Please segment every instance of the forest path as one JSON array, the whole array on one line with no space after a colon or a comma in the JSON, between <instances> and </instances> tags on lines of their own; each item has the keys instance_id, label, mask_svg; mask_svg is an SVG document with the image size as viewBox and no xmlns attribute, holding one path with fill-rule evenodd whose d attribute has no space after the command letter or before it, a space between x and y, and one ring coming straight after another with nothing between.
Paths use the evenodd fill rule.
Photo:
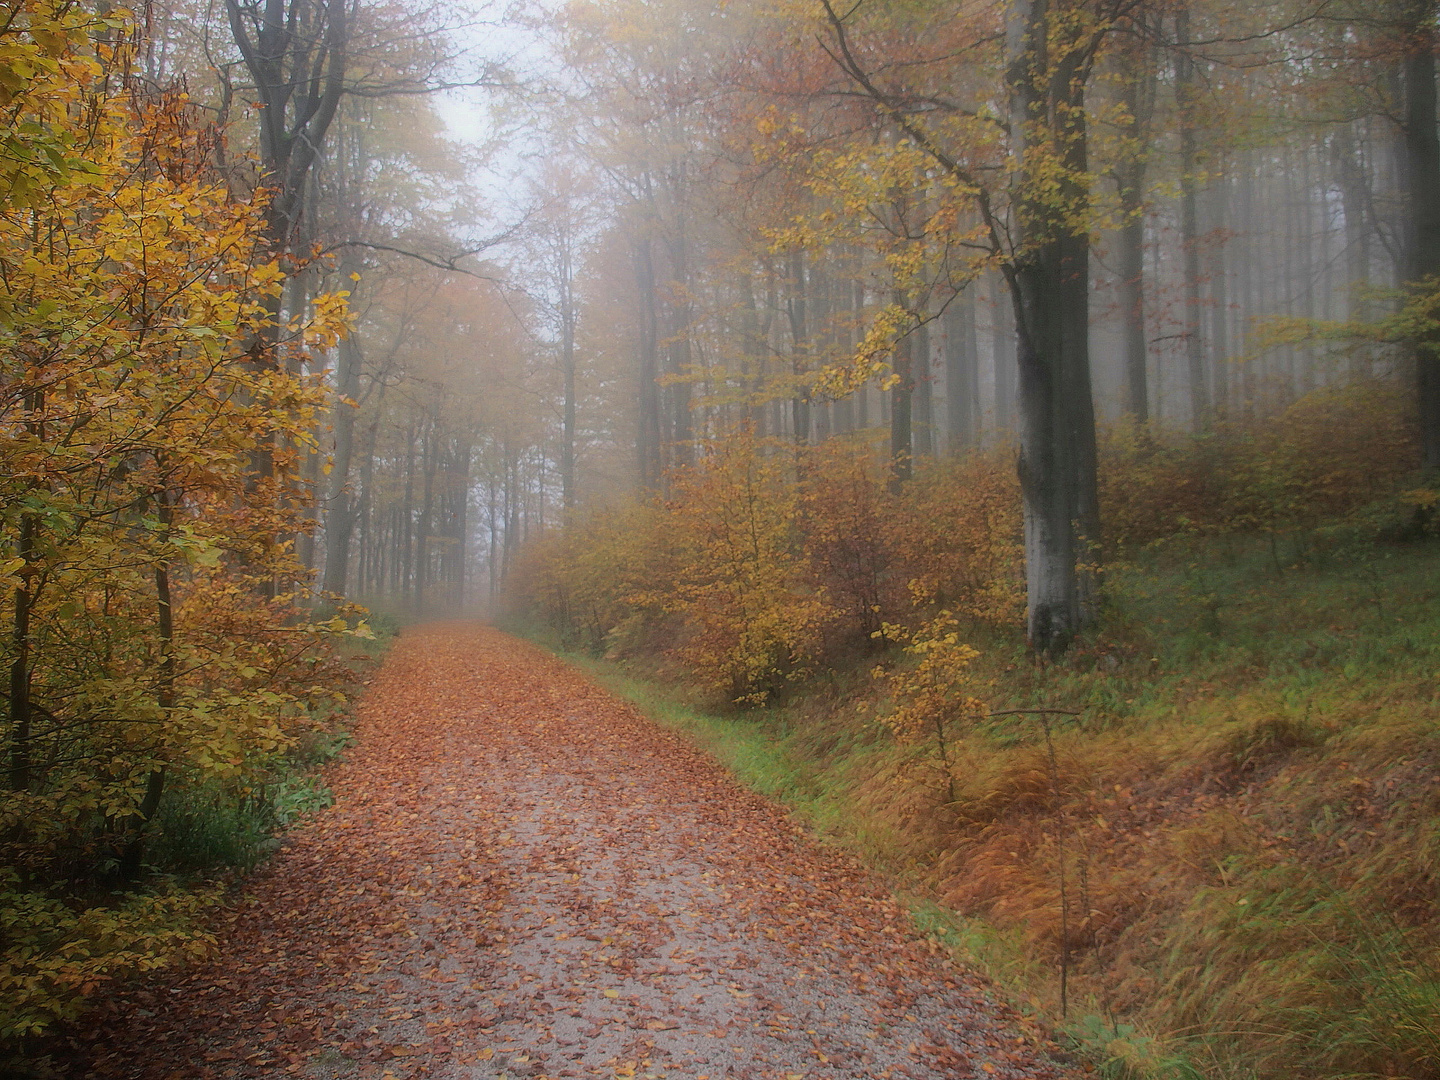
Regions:
<instances>
[{"instance_id":1,"label":"forest path","mask_svg":"<svg viewBox=\"0 0 1440 1080\"><path fill-rule=\"evenodd\" d=\"M471 624L436 624L407 631L388 657L361 705L357 744L331 773L336 805L287 837L283 851L246 885L249 898L225 926L219 960L123 995L97 1015L87 1037L89 1062L77 1075L138 1078L496 1078L626 1077L758 1080L1062 1076L960 970L915 936L885 890L841 854L814 843L774 805L738 786L719 766L552 656L496 631Z\"/></svg>"}]
</instances>

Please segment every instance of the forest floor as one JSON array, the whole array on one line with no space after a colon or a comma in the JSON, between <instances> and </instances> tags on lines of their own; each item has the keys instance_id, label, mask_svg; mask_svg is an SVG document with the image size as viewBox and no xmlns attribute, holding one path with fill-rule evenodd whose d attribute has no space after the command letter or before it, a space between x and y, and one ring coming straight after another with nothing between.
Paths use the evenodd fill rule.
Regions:
<instances>
[{"instance_id":1,"label":"forest floor","mask_svg":"<svg viewBox=\"0 0 1440 1080\"><path fill-rule=\"evenodd\" d=\"M761 1080L1066 1076L1034 1031L989 998L983 983L915 932L884 886L842 853L815 842L774 804L742 788L718 764L541 649L476 624L436 624L409 630L395 645L362 702L355 745L328 777L336 804L288 835L282 851L245 885L245 899L229 912L215 961L117 992L88 1017L67 1071L75 1077L195 1080L290 1075L313 1079L602 1077Z\"/></svg>"}]
</instances>

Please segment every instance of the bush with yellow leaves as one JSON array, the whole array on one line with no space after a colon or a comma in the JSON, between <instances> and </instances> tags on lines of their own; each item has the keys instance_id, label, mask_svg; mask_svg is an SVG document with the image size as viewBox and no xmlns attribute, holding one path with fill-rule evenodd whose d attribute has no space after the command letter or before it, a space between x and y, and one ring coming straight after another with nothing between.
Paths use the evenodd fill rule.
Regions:
<instances>
[{"instance_id":1,"label":"bush with yellow leaves","mask_svg":"<svg viewBox=\"0 0 1440 1080\"><path fill-rule=\"evenodd\" d=\"M956 743L966 727L987 714L987 704L973 694L974 684L970 668L979 651L960 640L957 621L950 611L943 610L912 632L901 626L887 623L880 632L890 639L905 642L904 651L917 660L914 665L887 672L878 668L875 674L890 686L894 708L880 719L902 742L925 743L933 754L949 802L956 800L954 771Z\"/></svg>"},{"instance_id":2,"label":"bush with yellow leaves","mask_svg":"<svg viewBox=\"0 0 1440 1080\"><path fill-rule=\"evenodd\" d=\"M668 504L667 531L673 545L672 577L666 579L665 611L681 619L683 632L671 655L705 686L726 692L736 703L763 704L787 682L803 676L820 653L823 627L834 614L825 590L810 583L798 520L798 488L785 474L785 457L764 454L749 434L721 443L712 455L672 476L672 492Z\"/></svg>"}]
</instances>

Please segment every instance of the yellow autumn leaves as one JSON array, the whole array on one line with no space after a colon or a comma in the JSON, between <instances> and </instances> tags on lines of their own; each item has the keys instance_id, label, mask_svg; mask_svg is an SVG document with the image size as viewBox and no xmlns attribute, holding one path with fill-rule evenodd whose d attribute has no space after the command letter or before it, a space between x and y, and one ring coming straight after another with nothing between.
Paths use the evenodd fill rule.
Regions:
<instances>
[{"instance_id":1,"label":"yellow autumn leaves","mask_svg":"<svg viewBox=\"0 0 1440 1080\"><path fill-rule=\"evenodd\" d=\"M312 443L324 388L258 348L286 275L265 246L259 207L233 194L210 153L222 137L178 90L144 90L126 83L130 28L119 16L100 19L76 5L21 0L0 28L0 293L0 529L3 533L0 664L11 674L0 720L0 882L0 1040L33 1034L74 1011L105 978L154 967L205 947L190 921L207 896L185 891L123 894L143 877L146 844L162 797L207 784L244 798L272 760L336 700L335 680L319 642L335 627L309 626L289 593L298 575L291 550L303 502L292 476L298 450ZM326 297L287 328L292 355L333 343L344 328L343 297ZM79 892L117 897L98 904L79 902Z\"/></svg>"}]
</instances>

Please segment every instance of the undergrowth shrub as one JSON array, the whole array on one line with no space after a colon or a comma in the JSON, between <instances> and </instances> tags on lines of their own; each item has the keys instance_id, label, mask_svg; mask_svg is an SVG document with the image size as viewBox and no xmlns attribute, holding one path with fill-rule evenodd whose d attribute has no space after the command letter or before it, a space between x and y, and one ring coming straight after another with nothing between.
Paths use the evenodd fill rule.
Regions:
<instances>
[{"instance_id":1,"label":"undergrowth shrub","mask_svg":"<svg viewBox=\"0 0 1440 1080\"><path fill-rule=\"evenodd\" d=\"M904 651L916 661L891 672L877 667L874 675L882 680L892 699L891 709L879 719L902 742L924 743L932 753L948 803L956 801L957 744L965 730L988 711L985 702L974 695L970 667L979 652L960 640L957 623L950 611L943 610L914 632L893 624L884 624L879 632L892 640L904 642Z\"/></svg>"},{"instance_id":2,"label":"undergrowth shrub","mask_svg":"<svg viewBox=\"0 0 1440 1080\"><path fill-rule=\"evenodd\" d=\"M1274 535L1354 524L1369 526L1368 542L1384 527L1414 514L1406 505L1406 485L1418 456L1413 411L1403 386L1379 380L1323 388L1301 398L1278 416L1245 423L1231 422L1202 437L1179 436L1122 422L1104 434L1101 447L1100 492L1107 539L1128 548L1178 537L1227 533Z\"/></svg>"},{"instance_id":3,"label":"undergrowth shrub","mask_svg":"<svg viewBox=\"0 0 1440 1080\"><path fill-rule=\"evenodd\" d=\"M510 606L539 615L566 646L614 656L664 654L706 689L743 704L760 704L822 666L898 639L886 627L916 627L941 606L968 625L1004 626L1024 609L1017 483L1012 465L1001 453L929 468L898 496L887 491L885 476L866 447L839 439L801 452L743 435L719 442L695 465L672 472L665 500L597 510L531 544L508 585Z\"/></svg>"},{"instance_id":4,"label":"undergrowth shrub","mask_svg":"<svg viewBox=\"0 0 1440 1080\"><path fill-rule=\"evenodd\" d=\"M886 539L914 608L942 607L968 626L1010 627L1022 619L1025 606L1019 482L1013 455L1008 449L970 456L957 462L928 462L896 498L886 524Z\"/></svg>"},{"instance_id":5,"label":"undergrowth shrub","mask_svg":"<svg viewBox=\"0 0 1440 1080\"><path fill-rule=\"evenodd\" d=\"M822 625L833 615L825 590L808 584L799 522L799 489L787 476L783 457L760 454L749 437L725 443L699 464L673 473L666 523L673 549L673 575L665 581L664 611L681 619L680 639L668 652L706 686L724 692L735 702L761 704L791 680L805 676L819 651Z\"/></svg>"},{"instance_id":6,"label":"undergrowth shrub","mask_svg":"<svg viewBox=\"0 0 1440 1080\"><path fill-rule=\"evenodd\" d=\"M218 889L179 889L162 882L153 891L87 900L71 894L56 894L24 883L14 870L0 870L0 1040L12 1044L50 1029L57 1020L71 1020L80 1014L87 998L108 980L142 974L183 960L202 958L214 948L214 936L200 927L200 916L219 901Z\"/></svg>"},{"instance_id":7,"label":"undergrowth shrub","mask_svg":"<svg viewBox=\"0 0 1440 1080\"><path fill-rule=\"evenodd\" d=\"M886 618L895 618L905 605L903 580L896 568L896 553L893 544L894 501L886 491L877 461L845 440L834 440L818 447L806 457L803 478L799 486L798 523L810 572L816 585L828 597L840 625L838 636L868 649L881 633Z\"/></svg>"},{"instance_id":8,"label":"undergrowth shrub","mask_svg":"<svg viewBox=\"0 0 1440 1080\"><path fill-rule=\"evenodd\" d=\"M663 620L664 604L657 582L671 569L663 506L629 501L613 508L602 508L578 515L567 528L550 531L524 551L510 581L510 600L539 614L547 624L561 635L564 645L598 655L613 647L622 653L647 644L643 631Z\"/></svg>"}]
</instances>

